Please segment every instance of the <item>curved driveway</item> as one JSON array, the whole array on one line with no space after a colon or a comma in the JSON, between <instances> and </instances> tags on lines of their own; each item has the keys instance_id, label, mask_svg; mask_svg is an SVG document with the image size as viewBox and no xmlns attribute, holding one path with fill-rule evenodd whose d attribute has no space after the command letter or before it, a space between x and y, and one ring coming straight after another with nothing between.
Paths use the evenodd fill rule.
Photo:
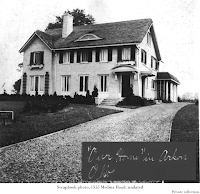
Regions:
<instances>
[{"instance_id":1,"label":"curved driveway","mask_svg":"<svg viewBox=\"0 0 200 194\"><path fill-rule=\"evenodd\" d=\"M81 182L81 143L85 141L140 141L151 142L159 141L164 142L170 140L171 127L172 121L177 111L188 103L172 103L170 104L163 104L144 107L136 109L125 109L124 112L106 116L89 122L60 131L55 133L3 148L0 148L0 182Z\"/></svg>"}]
</instances>

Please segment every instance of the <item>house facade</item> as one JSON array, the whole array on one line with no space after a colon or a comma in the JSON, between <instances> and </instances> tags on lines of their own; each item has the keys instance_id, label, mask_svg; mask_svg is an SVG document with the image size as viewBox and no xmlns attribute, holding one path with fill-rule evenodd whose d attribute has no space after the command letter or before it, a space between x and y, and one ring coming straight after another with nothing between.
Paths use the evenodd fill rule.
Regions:
<instances>
[{"instance_id":1,"label":"house facade","mask_svg":"<svg viewBox=\"0 0 200 194\"><path fill-rule=\"evenodd\" d=\"M151 99L156 99L177 101L177 88L179 81L173 76L166 72L159 72L161 61L161 57L152 20L148 19L135 20L102 24L78 26L73 27L73 17L68 14L63 14L63 27L58 29L49 29L44 32L36 30L19 51L24 53L23 66L23 73L21 87L21 94L40 95L57 93L57 95L68 95L73 97L75 93L85 96L88 89L91 93L95 85L97 86L99 95L98 96L99 102L109 98L120 99L126 96L126 93L131 86L135 95Z\"/></svg>"}]
</instances>

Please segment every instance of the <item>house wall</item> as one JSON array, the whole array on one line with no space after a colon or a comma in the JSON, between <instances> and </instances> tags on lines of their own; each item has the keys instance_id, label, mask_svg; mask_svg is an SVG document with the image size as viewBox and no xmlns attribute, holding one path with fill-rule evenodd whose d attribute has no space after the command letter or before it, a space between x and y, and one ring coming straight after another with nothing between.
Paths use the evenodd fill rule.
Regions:
<instances>
[{"instance_id":1,"label":"house wall","mask_svg":"<svg viewBox=\"0 0 200 194\"><path fill-rule=\"evenodd\" d=\"M99 95L98 97L103 99L108 97L111 98L117 98L121 97L121 75L119 74L115 74L111 72L111 69L117 65L117 48L113 48L112 55L112 61L108 62L95 62L96 53L94 48L92 54L92 62L84 63L77 63L76 60L77 54L75 50L74 57L74 63L68 64L59 64L59 55L56 56L55 64L56 68L56 91L58 95L67 95L74 96L75 92L79 94L85 95L87 93L83 92L79 92L79 76L82 75L89 75L89 84L88 88L91 94L93 90L95 83L97 86ZM69 75L71 76L70 83L70 92L62 92L61 89L61 76L63 75ZM100 84L99 75L109 75L108 80L108 92L100 92ZM134 88L133 89L134 91L138 90L137 84L134 83L133 78L131 78L131 82L132 82Z\"/></svg>"},{"instance_id":2,"label":"house wall","mask_svg":"<svg viewBox=\"0 0 200 194\"><path fill-rule=\"evenodd\" d=\"M34 95L34 92L30 92L30 76L42 75L45 76L45 73L48 72L49 74L49 94L52 94L52 53L50 49L38 38L34 38L33 42L32 42L24 52L23 67L23 73L25 73L27 74L27 78L26 93L32 95ZM30 62L30 58L31 52L35 52L36 51L44 51L44 67L41 69L30 69L29 66ZM38 94L43 94L44 92L40 93ZM22 94L22 89L21 92Z\"/></svg>"},{"instance_id":3,"label":"house wall","mask_svg":"<svg viewBox=\"0 0 200 194\"><path fill-rule=\"evenodd\" d=\"M155 99L157 96L156 87L154 90L151 86L152 84L152 80L155 80L156 78L157 70L156 72L155 67L151 68L151 56L152 56L156 59L157 59L155 50L152 38L151 39L151 45L147 44L147 34L146 34L142 42L138 45L139 49L139 61L138 68L140 69L143 64L145 66L152 70L155 74L155 76L149 77L145 79L145 92L144 97L151 99ZM147 63L145 64L141 62L141 51L142 49L146 51L147 55ZM141 96L142 94L142 79L140 75L139 77L139 83L141 87L139 95Z\"/></svg>"}]
</instances>

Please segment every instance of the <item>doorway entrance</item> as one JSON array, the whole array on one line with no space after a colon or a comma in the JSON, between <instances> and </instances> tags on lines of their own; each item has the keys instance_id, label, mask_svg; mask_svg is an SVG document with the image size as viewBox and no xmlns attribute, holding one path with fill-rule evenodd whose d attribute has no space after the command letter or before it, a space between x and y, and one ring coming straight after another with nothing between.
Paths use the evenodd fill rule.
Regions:
<instances>
[{"instance_id":1,"label":"doorway entrance","mask_svg":"<svg viewBox=\"0 0 200 194\"><path fill-rule=\"evenodd\" d=\"M130 86L130 74L123 74L122 77L122 97L125 97L128 90L129 90Z\"/></svg>"}]
</instances>

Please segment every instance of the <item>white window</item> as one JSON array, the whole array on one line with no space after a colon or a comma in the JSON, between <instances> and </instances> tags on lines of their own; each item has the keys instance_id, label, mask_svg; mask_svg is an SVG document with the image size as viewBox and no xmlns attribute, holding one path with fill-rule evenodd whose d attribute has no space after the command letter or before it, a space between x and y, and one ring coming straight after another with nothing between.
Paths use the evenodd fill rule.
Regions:
<instances>
[{"instance_id":1,"label":"white window","mask_svg":"<svg viewBox=\"0 0 200 194\"><path fill-rule=\"evenodd\" d=\"M68 92L69 91L70 83L70 76L68 75L64 75L62 76L61 77L61 91L64 92Z\"/></svg>"},{"instance_id":2,"label":"white window","mask_svg":"<svg viewBox=\"0 0 200 194\"><path fill-rule=\"evenodd\" d=\"M65 64L69 64L70 62L70 52L66 52L65 54L64 52L64 62Z\"/></svg>"},{"instance_id":3,"label":"white window","mask_svg":"<svg viewBox=\"0 0 200 194\"><path fill-rule=\"evenodd\" d=\"M152 80L151 88L154 89L155 89L155 80Z\"/></svg>"},{"instance_id":4,"label":"white window","mask_svg":"<svg viewBox=\"0 0 200 194\"><path fill-rule=\"evenodd\" d=\"M30 76L30 91L35 92L35 91L42 92L44 91L44 76Z\"/></svg>"},{"instance_id":5,"label":"white window","mask_svg":"<svg viewBox=\"0 0 200 194\"><path fill-rule=\"evenodd\" d=\"M99 81L100 85L99 83L99 88L100 92L107 92L108 90L108 75L100 75L99 77Z\"/></svg>"},{"instance_id":6,"label":"white window","mask_svg":"<svg viewBox=\"0 0 200 194\"><path fill-rule=\"evenodd\" d=\"M80 79L79 90L81 92L86 92L88 89L88 84L89 76L85 75L81 75L83 76L80 76L79 81Z\"/></svg>"},{"instance_id":7,"label":"white window","mask_svg":"<svg viewBox=\"0 0 200 194\"><path fill-rule=\"evenodd\" d=\"M151 45L151 37L150 33L147 33L147 43L150 47Z\"/></svg>"},{"instance_id":8,"label":"white window","mask_svg":"<svg viewBox=\"0 0 200 194\"><path fill-rule=\"evenodd\" d=\"M88 51L87 50L83 50L81 53L81 62L88 62Z\"/></svg>"},{"instance_id":9,"label":"white window","mask_svg":"<svg viewBox=\"0 0 200 194\"><path fill-rule=\"evenodd\" d=\"M99 54L99 58L100 62L107 62L108 60L108 50L106 49L101 49Z\"/></svg>"},{"instance_id":10,"label":"white window","mask_svg":"<svg viewBox=\"0 0 200 194\"><path fill-rule=\"evenodd\" d=\"M122 51L122 60L130 60L131 58L131 48L123 48Z\"/></svg>"}]
</instances>

